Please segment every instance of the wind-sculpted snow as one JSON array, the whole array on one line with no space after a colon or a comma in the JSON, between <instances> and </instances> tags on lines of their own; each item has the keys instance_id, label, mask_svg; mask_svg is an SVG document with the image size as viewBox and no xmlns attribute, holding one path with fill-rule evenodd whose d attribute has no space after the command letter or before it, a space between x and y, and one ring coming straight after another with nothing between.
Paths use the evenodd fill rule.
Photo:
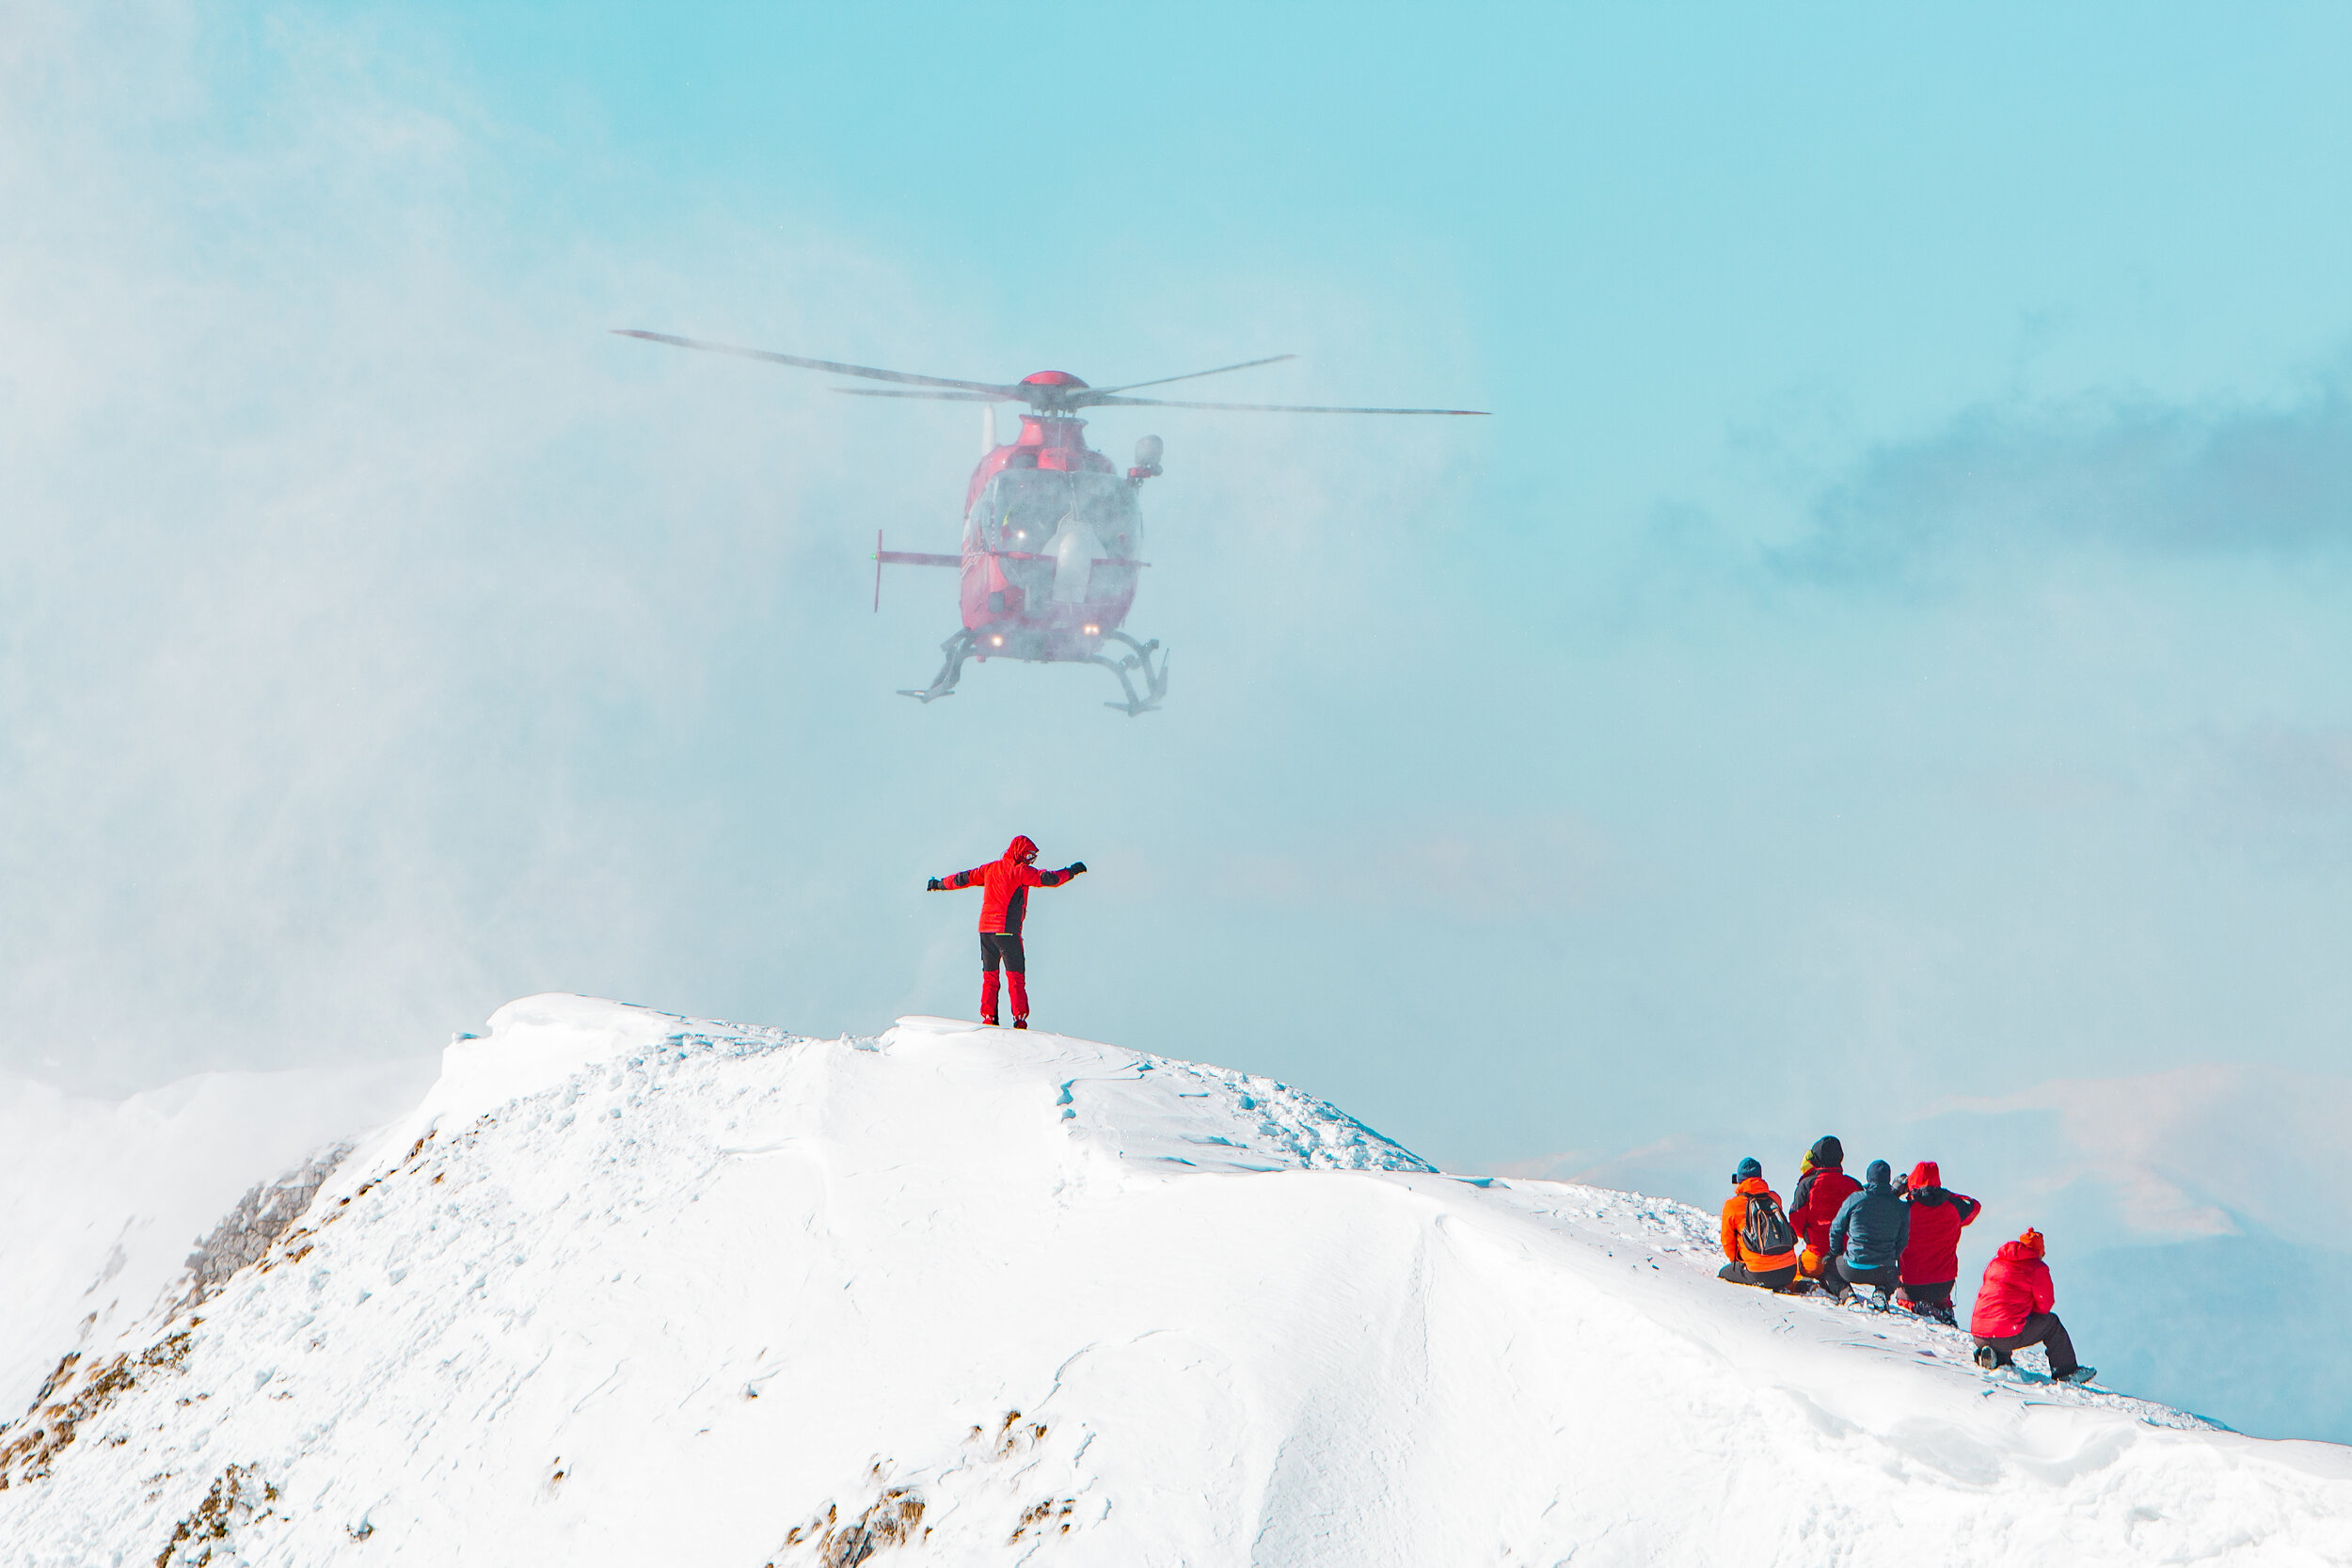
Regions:
<instances>
[{"instance_id":1,"label":"wind-sculpted snow","mask_svg":"<svg viewBox=\"0 0 2352 1568\"><path fill-rule=\"evenodd\" d=\"M411 1117L358 1145L261 1257L179 1317L157 1316L68 1370L0 1444L30 1443L0 1500L0 1560L9 1563L518 1564L806 1568L845 1563L1300 1564L2325 1561L2352 1559L2352 1451L2262 1442L2114 1394L1979 1374L1956 1332L1719 1284L1712 1216L1669 1203L1561 1183L1448 1178L1330 1107L1264 1080L1060 1037L911 1019L875 1039L812 1040L553 996L516 1004L449 1052L441 1081Z\"/></svg>"},{"instance_id":2,"label":"wind-sculpted snow","mask_svg":"<svg viewBox=\"0 0 2352 1568\"><path fill-rule=\"evenodd\" d=\"M1086 1073L1062 1081L1058 1102L1069 1133L1131 1163L1161 1163L1203 1171L1264 1173L1283 1169L1408 1171L1433 1174L1435 1167L1336 1108L1274 1081L1200 1064L1090 1047ZM945 1020L903 1020L900 1028L927 1026L962 1033L971 1026Z\"/></svg>"}]
</instances>

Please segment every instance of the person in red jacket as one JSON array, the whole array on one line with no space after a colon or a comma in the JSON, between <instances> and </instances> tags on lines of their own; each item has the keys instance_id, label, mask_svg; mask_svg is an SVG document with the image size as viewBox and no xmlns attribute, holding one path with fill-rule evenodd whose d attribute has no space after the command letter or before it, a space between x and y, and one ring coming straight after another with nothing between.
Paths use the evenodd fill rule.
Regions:
<instances>
[{"instance_id":1,"label":"person in red jacket","mask_svg":"<svg viewBox=\"0 0 2352 1568\"><path fill-rule=\"evenodd\" d=\"M1950 1295L1958 1275L1957 1248L1961 1231L1982 1212L1979 1201L1942 1187L1937 1162L1920 1161L1899 1189L1910 1205L1910 1229L1899 1270L1902 1285L1896 1297L1898 1305L1912 1312L1957 1326Z\"/></svg>"},{"instance_id":2,"label":"person in red jacket","mask_svg":"<svg viewBox=\"0 0 2352 1568\"><path fill-rule=\"evenodd\" d=\"M2054 1286L2043 1258L2046 1243L2039 1231L2029 1228L2015 1240L2003 1244L1987 1266L1972 1312L1971 1326L1977 1365L1988 1370L2010 1364L2013 1351L2037 1343L2044 1346L2054 1381L2088 1383L2096 1370L2080 1366L2065 1328L2054 1312Z\"/></svg>"},{"instance_id":3,"label":"person in red jacket","mask_svg":"<svg viewBox=\"0 0 2352 1568\"><path fill-rule=\"evenodd\" d=\"M1778 1199L1763 1178L1760 1163L1752 1157L1740 1160L1733 1177L1734 1192L1723 1207L1721 1243L1727 1260L1718 1276L1726 1281L1785 1292L1797 1279L1796 1236Z\"/></svg>"},{"instance_id":4,"label":"person in red jacket","mask_svg":"<svg viewBox=\"0 0 2352 1568\"><path fill-rule=\"evenodd\" d=\"M1026 1029L1029 1013L1022 928L1029 887L1059 887L1089 869L1082 861L1057 871L1038 871L1034 865L1039 847L1026 836L1015 836L1000 860L944 879L930 878L926 891L957 890L977 885L984 891L978 925L982 959L981 1022L994 1027L998 1022L998 973L1000 965L1006 973L1014 1029Z\"/></svg>"},{"instance_id":5,"label":"person in red jacket","mask_svg":"<svg viewBox=\"0 0 2352 1568\"><path fill-rule=\"evenodd\" d=\"M1862 1184L1842 1170L1842 1144L1836 1136L1825 1135L1812 1145L1793 1191L1788 1218L1803 1243L1800 1258L1800 1276L1811 1278L1834 1295L1841 1297L1851 1289L1840 1274L1828 1264L1830 1227L1846 1198L1860 1190Z\"/></svg>"}]
</instances>

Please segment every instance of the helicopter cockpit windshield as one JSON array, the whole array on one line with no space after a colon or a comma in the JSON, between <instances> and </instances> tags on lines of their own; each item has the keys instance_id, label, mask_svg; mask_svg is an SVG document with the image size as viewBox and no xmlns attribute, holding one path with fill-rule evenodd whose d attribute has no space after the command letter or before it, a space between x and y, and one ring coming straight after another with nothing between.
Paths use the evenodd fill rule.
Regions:
<instances>
[{"instance_id":1,"label":"helicopter cockpit windshield","mask_svg":"<svg viewBox=\"0 0 2352 1568\"><path fill-rule=\"evenodd\" d=\"M967 531L967 546L1012 557L1004 563L1007 576L1031 595L1072 604L1132 593L1141 536L1140 510L1133 487L1114 474L1035 469L1005 469L993 478L973 509Z\"/></svg>"}]
</instances>

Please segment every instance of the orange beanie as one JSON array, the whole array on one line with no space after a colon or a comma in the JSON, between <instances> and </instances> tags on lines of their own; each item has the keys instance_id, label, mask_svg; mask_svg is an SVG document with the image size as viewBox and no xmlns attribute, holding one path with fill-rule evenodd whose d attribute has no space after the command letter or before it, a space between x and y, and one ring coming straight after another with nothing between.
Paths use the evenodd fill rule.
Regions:
<instances>
[{"instance_id":1,"label":"orange beanie","mask_svg":"<svg viewBox=\"0 0 2352 1568\"><path fill-rule=\"evenodd\" d=\"M2043 1257L2045 1252L2045 1239L2038 1229L2028 1227L2018 1239L2025 1248L2034 1257L2038 1259Z\"/></svg>"}]
</instances>

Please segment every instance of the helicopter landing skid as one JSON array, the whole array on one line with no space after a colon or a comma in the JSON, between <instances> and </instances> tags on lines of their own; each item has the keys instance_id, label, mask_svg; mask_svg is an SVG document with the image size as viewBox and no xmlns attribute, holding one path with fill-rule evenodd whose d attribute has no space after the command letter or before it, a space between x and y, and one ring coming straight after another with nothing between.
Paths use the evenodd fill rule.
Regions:
<instances>
[{"instance_id":1,"label":"helicopter landing skid","mask_svg":"<svg viewBox=\"0 0 2352 1568\"><path fill-rule=\"evenodd\" d=\"M1125 712L1131 718L1158 708L1167 691L1167 653L1162 650L1155 668L1151 656L1161 648L1157 639L1142 644L1123 633L1113 631L1107 636L1134 650L1127 657L1116 659L1097 653L1087 659L1107 669L1120 680L1126 702L1105 702L1105 706ZM1143 673L1147 694L1139 700L1128 673L1138 670Z\"/></svg>"},{"instance_id":2,"label":"helicopter landing skid","mask_svg":"<svg viewBox=\"0 0 2352 1568\"><path fill-rule=\"evenodd\" d=\"M1106 702L1104 705L1133 716L1159 709L1168 686L1167 656L1156 640L1141 643L1121 632L1111 632L1106 639L1123 643L1134 652L1117 659L1098 653L1084 659L1109 670L1120 681L1125 702ZM943 666L929 689L900 689L898 693L926 703L954 694L964 662L976 654L976 635L966 627L942 642ZM1130 673L1141 672L1145 692L1139 697Z\"/></svg>"},{"instance_id":3,"label":"helicopter landing skid","mask_svg":"<svg viewBox=\"0 0 2352 1568\"><path fill-rule=\"evenodd\" d=\"M926 705L933 700L954 694L963 663L974 652L974 633L966 627L947 639L940 645L946 661L930 687L922 689L901 689L897 693L912 697Z\"/></svg>"}]
</instances>

